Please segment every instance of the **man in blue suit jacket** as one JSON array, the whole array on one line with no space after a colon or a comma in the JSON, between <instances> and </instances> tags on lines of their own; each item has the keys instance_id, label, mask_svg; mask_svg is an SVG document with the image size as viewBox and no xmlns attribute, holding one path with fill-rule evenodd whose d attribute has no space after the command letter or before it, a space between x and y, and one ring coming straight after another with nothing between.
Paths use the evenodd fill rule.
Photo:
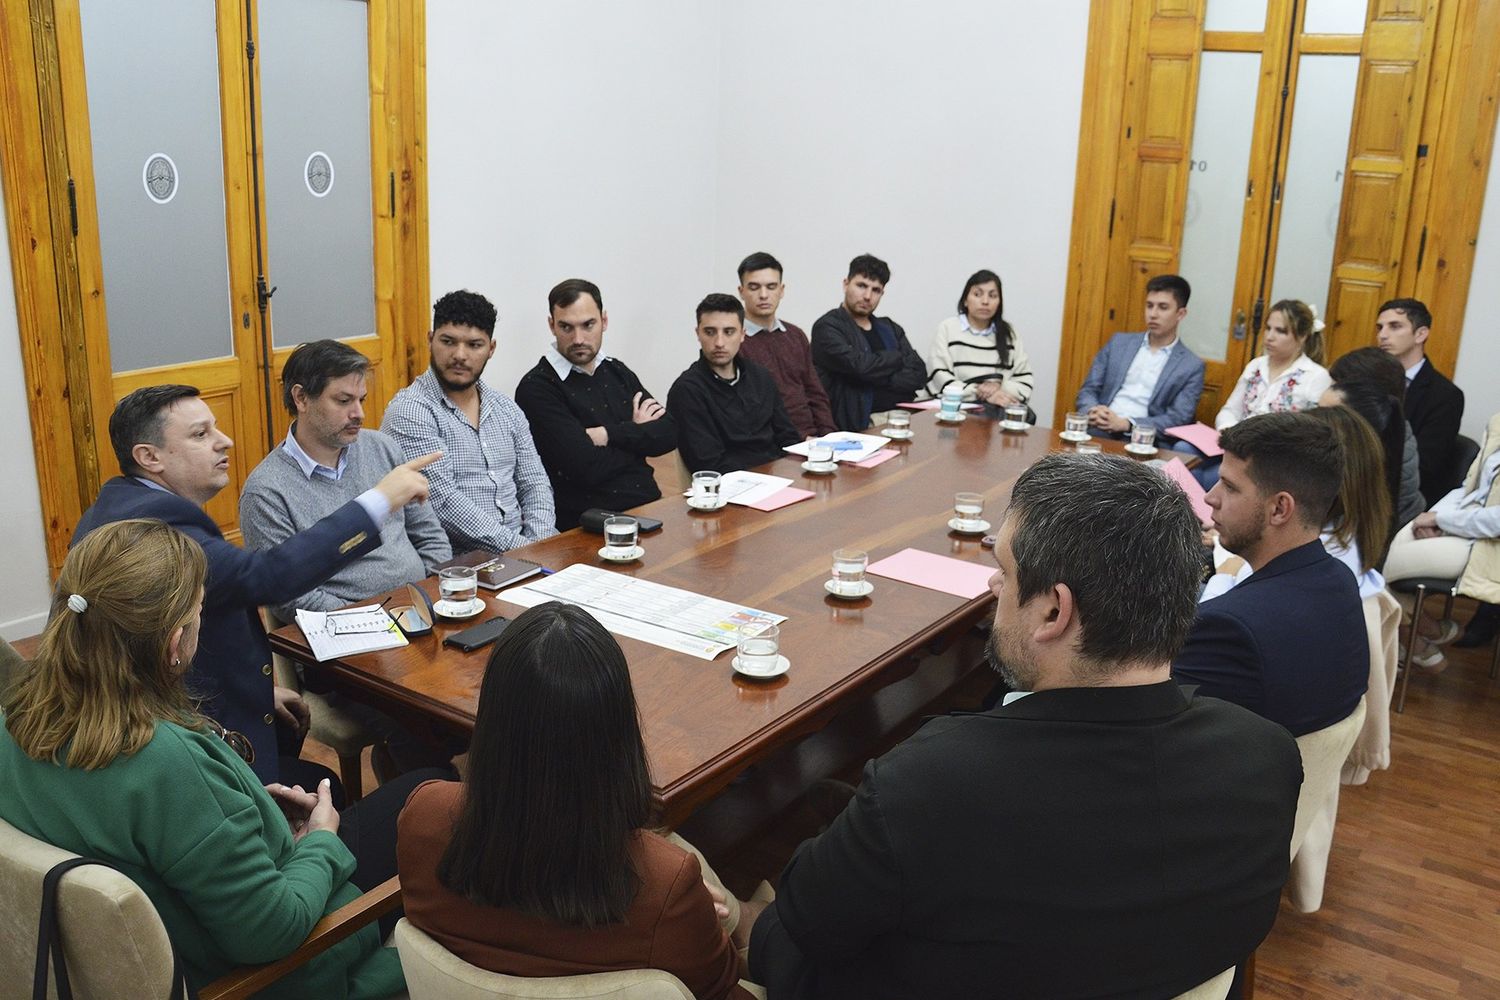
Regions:
<instances>
[{"instance_id":1,"label":"man in blue suit jacket","mask_svg":"<svg viewBox=\"0 0 1500 1000\"><path fill-rule=\"evenodd\" d=\"M303 783L291 764L283 776L275 722L279 716L294 734L288 745L293 758L306 726L306 709L294 691L273 687L270 649L258 612L258 605L288 602L381 544L380 523L411 500L425 500L428 482L419 469L437 458L432 454L397 467L373 488L308 529L269 549L250 552L228 542L202 506L228 484L228 451L234 442L217 429L212 412L192 386L167 385L139 389L120 400L110 419L111 442L123 474L106 483L74 532L74 542L102 524L133 518L160 519L197 541L203 547L208 567L198 649L189 673L189 688L205 700L203 711L225 728L246 735L255 749L253 768L263 782Z\"/></svg>"},{"instance_id":2,"label":"man in blue suit jacket","mask_svg":"<svg viewBox=\"0 0 1500 1000\"><path fill-rule=\"evenodd\" d=\"M1097 354L1076 401L1076 409L1088 414L1091 432L1099 436L1127 437L1135 424L1159 431L1193 422L1204 380L1205 364L1177 339L1178 326L1185 315L1191 287L1178 275L1159 275L1148 281L1146 300L1146 333L1117 333Z\"/></svg>"},{"instance_id":3,"label":"man in blue suit jacket","mask_svg":"<svg viewBox=\"0 0 1500 1000\"><path fill-rule=\"evenodd\" d=\"M1224 430L1221 437L1224 454L1220 481L1207 495L1222 545L1249 564L1254 573L1224 594L1203 602L1187 642L1175 660L1172 673L1179 683L1198 685L1198 693L1237 703L1301 736L1339 722L1354 711L1367 686L1369 666L1367 634L1355 575L1325 550L1319 537L1341 483L1344 450L1330 426L1305 414L1287 412L1256 416Z\"/></svg>"}]
</instances>

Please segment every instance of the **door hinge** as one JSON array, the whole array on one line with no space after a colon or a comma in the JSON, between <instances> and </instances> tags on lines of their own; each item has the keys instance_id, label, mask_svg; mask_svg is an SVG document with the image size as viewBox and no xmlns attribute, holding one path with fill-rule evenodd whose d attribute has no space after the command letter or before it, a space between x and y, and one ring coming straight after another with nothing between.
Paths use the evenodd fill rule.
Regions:
<instances>
[{"instance_id":1,"label":"door hinge","mask_svg":"<svg viewBox=\"0 0 1500 1000\"><path fill-rule=\"evenodd\" d=\"M1419 245L1416 262L1416 271L1420 272L1425 256L1425 251L1428 235L1428 228L1424 225L1420 234Z\"/></svg>"},{"instance_id":2,"label":"door hinge","mask_svg":"<svg viewBox=\"0 0 1500 1000\"><path fill-rule=\"evenodd\" d=\"M1112 198L1109 213L1107 239L1112 239L1113 231L1115 223L1115 218L1116 200Z\"/></svg>"},{"instance_id":3,"label":"door hinge","mask_svg":"<svg viewBox=\"0 0 1500 1000\"><path fill-rule=\"evenodd\" d=\"M78 234L78 218L75 183L71 176L67 182L67 193L70 217L71 233L75 238Z\"/></svg>"}]
</instances>

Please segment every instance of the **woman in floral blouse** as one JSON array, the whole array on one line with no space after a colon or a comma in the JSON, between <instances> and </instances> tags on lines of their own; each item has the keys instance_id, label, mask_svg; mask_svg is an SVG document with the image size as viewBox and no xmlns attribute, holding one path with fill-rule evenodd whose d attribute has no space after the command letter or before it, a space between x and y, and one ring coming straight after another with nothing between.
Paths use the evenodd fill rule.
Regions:
<instances>
[{"instance_id":1,"label":"woman in floral blouse","mask_svg":"<svg viewBox=\"0 0 1500 1000\"><path fill-rule=\"evenodd\" d=\"M1274 303L1268 315L1263 333L1264 351L1246 366L1233 392L1216 417L1215 426L1221 430L1252 416L1270 412L1298 411L1315 407L1320 396L1332 383L1331 377L1323 365L1323 341L1320 324L1311 308L1301 301L1288 299Z\"/></svg>"}]
</instances>

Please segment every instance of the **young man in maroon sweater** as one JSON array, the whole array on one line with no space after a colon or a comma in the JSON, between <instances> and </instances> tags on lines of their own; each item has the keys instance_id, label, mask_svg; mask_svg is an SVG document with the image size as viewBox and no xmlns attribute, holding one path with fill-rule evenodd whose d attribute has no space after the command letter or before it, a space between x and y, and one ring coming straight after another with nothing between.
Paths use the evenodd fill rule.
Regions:
<instances>
[{"instance_id":1,"label":"young man in maroon sweater","mask_svg":"<svg viewBox=\"0 0 1500 1000\"><path fill-rule=\"evenodd\" d=\"M801 328L778 319L776 313L785 291L782 264L768 253L756 251L740 262L738 295L745 307L745 333L739 354L769 369L780 391L784 405L793 424L804 437L826 434L836 429L826 391L814 368L808 338Z\"/></svg>"}]
</instances>

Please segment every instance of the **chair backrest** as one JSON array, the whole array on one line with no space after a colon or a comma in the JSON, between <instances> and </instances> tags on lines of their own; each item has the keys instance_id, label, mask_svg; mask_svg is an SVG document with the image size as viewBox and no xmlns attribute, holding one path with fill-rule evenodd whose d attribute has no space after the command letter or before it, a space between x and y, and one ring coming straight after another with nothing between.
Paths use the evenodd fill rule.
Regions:
<instances>
[{"instance_id":1,"label":"chair backrest","mask_svg":"<svg viewBox=\"0 0 1500 1000\"><path fill-rule=\"evenodd\" d=\"M1366 699L1362 698L1352 713L1344 719L1325 728L1296 738L1302 761L1304 776L1300 791L1289 856L1295 857L1314 819L1331 797L1337 795L1342 766L1363 724L1366 713Z\"/></svg>"},{"instance_id":2,"label":"chair backrest","mask_svg":"<svg viewBox=\"0 0 1500 1000\"><path fill-rule=\"evenodd\" d=\"M171 947L164 926L146 894L126 876L110 868L90 864L67 873L58 885L59 922L71 986L78 997L166 997L170 994L173 963ZM6 902L0 909L0 983L9 983L5 995L24 995L33 979L43 877L55 864L76 856L29 836L0 819L0 898Z\"/></svg>"},{"instance_id":3,"label":"chair backrest","mask_svg":"<svg viewBox=\"0 0 1500 1000\"><path fill-rule=\"evenodd\" d=\"M455 956L442 945L403 918L397 924L394 936L412 1000L582 1000L586 998L608 998L612 1000L693 1000L693 995L678 978L662 970L645 969L560 977L529 979L482 970Z\"/></svg>"},{"instance_id":4,"label":"chair backrest","mask_svg":"<svg viewBox=\"0 0 1500 1000\"><path fill-rule=\"evenodd\" d=\"M1235 967L1232 966L1211 979L1177 996L1174 1000L1225 1000L1228 994L1233 981Z\"/></svg>"},{"instance_id":5,"label":"chair backrest","mask_svg":"<svg viewBox=\"0 0 1500 1000\"><path fill-rule=\"evenodd\" d=\"M1461 434L1456 437L1452 458L1452 463L1448 470L1447 489L1453 489L1463 484L1471 466L1479 455L1481 445L1473 439Z\"/></svg>"}]
</instances>

